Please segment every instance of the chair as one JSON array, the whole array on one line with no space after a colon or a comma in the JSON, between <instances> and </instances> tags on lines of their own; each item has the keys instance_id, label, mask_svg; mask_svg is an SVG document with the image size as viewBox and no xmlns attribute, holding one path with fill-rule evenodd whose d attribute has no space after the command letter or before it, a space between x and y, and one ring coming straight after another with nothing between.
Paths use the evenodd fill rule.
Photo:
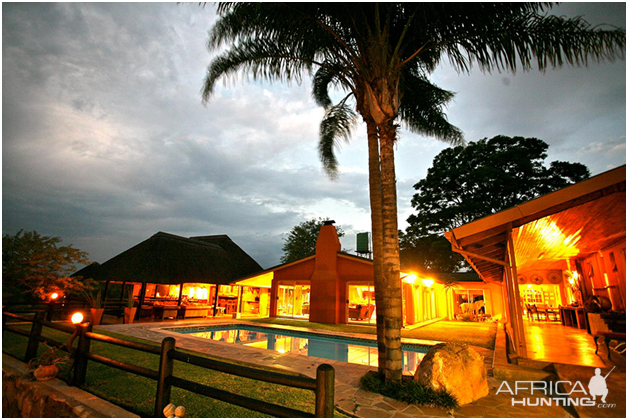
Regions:
<instances>
[{"instance_id":1,"label":"chair","mask_svg":"<svg viewBox=\"0 0 628 420\"><path fill-rule=\"evenodd\" d=\"M359 320L368 320L372 316L374 309L374 305L365 305L361 308L359 316L358 317Z\"/></svg>"},{"instance_id":2,"label":"chair","mask_svg":"<svg viewBox=\"0 0 628 420\"><path fill-rule=\"evenodd\" d=\"M599 349L598 348L598 339L604 337L604 342L606 346L608 354L608 359L611 360L611 355L612 353L609 347L610 340L615 340L620 344L626 342L626 334L624 333L605 331L599 331L594 334L594 341L596 348L595 354L597 354ZM617 349L618 346L613 349ZM626 351L624 349L622 353Z\"/></svg>"},{"instance_id":3,"label":"chair","mask_svg":"<svg viewBox=\"0 0 628 420\"><path fill-rule=\"evenodd\" d=\"M539 312L539 311L536 305L526 305L528 310L528 313L529 319L531 315L532 317L532 321L535 313L538 321L540 322L540 317L539 313L544 313L547 320L547 314L544 312Z\"/></svg>"},{"instance_id":4,"label":"chair","mask_svg":"<svg viewBox=\"0 0 628 420\"><path fill-rule=\"evenodd\" d=\"M355 307L350 307L348 311L348 318L351 319L360 319L360 314L362 313L362 309L366 307L362 305L358 305Z\"/></svg>"},{"instance_id":5,"label":"chair","mask_svg":"<svg viewBox=\"0 0 628 420\"><path fill-rule=\"evenodd\" d=\"M538 319L539 314L543 314L545 318L545 321L549 321L549 316L548 309L547 305L539 305L538 307L535 305L534 305L537 312L537 317Z\"/></svg>"}]
</instances>

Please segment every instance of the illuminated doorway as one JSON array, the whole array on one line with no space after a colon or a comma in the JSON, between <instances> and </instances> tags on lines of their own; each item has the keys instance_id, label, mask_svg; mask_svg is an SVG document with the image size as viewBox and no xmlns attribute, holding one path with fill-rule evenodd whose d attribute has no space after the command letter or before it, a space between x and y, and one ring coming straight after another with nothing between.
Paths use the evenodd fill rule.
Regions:
<instances>
[{"instance_id":1,"label":"illuminated doorway","mask_svg":"<svg viewBox=\"0 0 628 420\"><path fill-rule=\"evenodd\" d=\"M298 282L300 281L288 282L283 281L278 283L278 297L277 316L298 318L305 319L309 319L310 311L310 287L309 282Z\"/></svg>"},{"instance_id":2,"label":"illuminated doorway","mask_svg":"<svg viewBox=\"0 0 628 420\"><path fill-rule=\"evenodd\" d=\"M486 304L487 300L485 295L486 291L479 289L475 290L471 289L466 290L453 290L454 304L454 312L456 319L461 319L478 320L478 315L482 317L489 312L487 312Z\"/></svg>"},{"instance_id":3,"label":"illuminated doorway","mask_svg":"<svg viewBox=\"0 0 628 420\"><path fill-rule=\"evenodd\" d=\"M423 320L424 321L430 320L436 318L435 304L434 297L434 292L432 288L428 287L423 287L421 292L422 294L422 299L420 300L421 304Z\"/></svg>"},{"instance_id":4,"label":"illuminated doorway","mask_svg":"<svg viewBox=\"0 0 628 420\"><path fill-rule=\"evenodd\" d=\"M353 322L369 324L375 323L375 302L374 287L372 282L348 282L348 299L347 314L348 322Z\"/></svg>"}]
</instances>

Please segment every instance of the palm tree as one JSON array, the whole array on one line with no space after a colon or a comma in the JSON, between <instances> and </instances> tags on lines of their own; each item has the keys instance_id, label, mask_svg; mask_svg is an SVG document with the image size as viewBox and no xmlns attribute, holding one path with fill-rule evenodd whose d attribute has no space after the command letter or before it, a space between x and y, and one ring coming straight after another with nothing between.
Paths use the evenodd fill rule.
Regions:
<instances>
[{"instance_id":1,"label":"palm tree","mask_svg":"<svg viewBox=\"0 0 628 420\"><path fill-rule=\"evenodd\" d=\"M394 147L397 137L397 119L402 113L404 87L411 73L427 78L445 55L457 71L468 72L474 64L484 71L504 71L529 70L536 66L540 70L565 65L586 65L589 60L611 60L623 53L625 46L625 31L621 29L592 27L581 17L571 19L545 14L552 4L536 3L231 3L218 5L219 19L210 32L209 47L216 48L228 43L228 49L213 60L208 69L203 92L204 101L209 100L218 79L247 70L254 78L301 81L303 75L319 68L327 68L345 88L350 87L359 114L367 124L369 136L369 174L377 179L370 180L371 194L374 246L374 258L381 258L381 273L376 273L383 304L378 310L378 332L384 336L386 365L383 370L387 381L400 381L402 372L400 339L401 319L401 294L394 157ZM381 238L376 238L376 229L381 229ZM379 162L379 180L375 170Z\"/></svg>"},{"instance_id":2,"label":"palm tree","mask_svg":"<svg viewBox=\"0 0 628 420\"><path fill-rule=\"evenodd\" d=\"M344 86L343 79L335 76L344 73L338 70L342 65L335 66L325 63L325 67L319 67L313 79L313 96L317 103L326 109L326 113L320 125L319 154L324 167L332 179L337 176L337 162L333 148L342 140L349 141L358 115L347 104L348 99L355 96L352 86ZM400 112L401 119L411 131L422 134L432 135L451 144L461 144L463 140L462 132L448 122L442 108L454 97L453 93L441 89L430 83L420 75L410 74L402 86L405 91L401 97ZM377 127L372 119L364 118L367 130L369 157L369 182L372 234L374 250L373 266L374 270L376 308L382 308L377 311L378 367L380 375L385 376L386 354L387 345L385 323L387 305L384 301L384 291L386 287L382 282L383 265L382 261L383 231L381 205L381 177L379 153L379 137ZM343 86L351 92L336 105L332 104L329 92L331 86ZM334 73L328 70L334 68Z\"/></svg>"}]
</instances>

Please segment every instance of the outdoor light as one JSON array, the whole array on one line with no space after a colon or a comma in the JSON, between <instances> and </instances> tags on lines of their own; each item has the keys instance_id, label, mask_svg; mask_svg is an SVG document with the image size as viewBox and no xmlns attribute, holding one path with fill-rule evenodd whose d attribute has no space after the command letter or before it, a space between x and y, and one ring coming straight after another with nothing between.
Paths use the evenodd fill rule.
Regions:
<instances>
[{"instance_id":1,"label":"outdoor light","mask_svg":"<svg viewBox=\"0 0 628 420\"><path fill-rule=\"evenodd\" d=\"M60 295L56 292L53 292L50 296L51 300L56 300L59 296Z\"/></svg>"},{"instance_id":2,"label":"outdoor light","mask_svg":"<svg viewBox=\"0 0 628 420\"><path fill-rule=\"evenodd\" d=\"M412 273L401 278L401 280L407 283L413 284L417 279L417 275Z\"/></svg>"},{"instance_id":3,"label":"outdoor light","mask_svg":"<svg viewBox=\"0 0 628 420\"><path fill-rule=\"evenodd\" d=\"M422 284L426 287L430 288L433 285L434 281L433 279L422 279Z\"/></svg>"},{"instance_id":4,"label":"outdoor light","mask_svg":"<svg viewBox=\"0 0 628 420\"><path fill-rule=\"evenodd\" d=\"M81 312L77 312L73 314L71 318L71 321L74 325L79 324L83 321L83 315Z\"/></svg>"},{"instance_id":5,"label":"outdoor light","mask_svg":"<svg viewBox=\"0 0 628 420\"><path fill-rule=\"evenodd\" d=\"M67 346L68 351L72 352L73 342L74 340L77 336L79 331L79 327L78 326L83 320L83 315L81 312L77 312L73 314L71 318L71 322L75 325L75 331L70 337L68 341Z\"/></svg>"}]
</instances>

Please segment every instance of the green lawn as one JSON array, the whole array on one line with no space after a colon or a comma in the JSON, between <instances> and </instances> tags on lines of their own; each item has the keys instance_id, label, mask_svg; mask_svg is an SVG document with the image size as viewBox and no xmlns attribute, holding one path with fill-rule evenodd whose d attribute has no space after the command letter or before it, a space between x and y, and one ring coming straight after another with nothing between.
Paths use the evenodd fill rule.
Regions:
<instances>
[{"instance_id":1,"label":"green lawn","mask_svg":"<svg viewBox=\"0 0 628 420\"><path fill-rule=\"evenodd\" d=\"M302 390L238 377L197 367L175 360L174 375L235 393L312 413L314 412L314 391ZM156 381L125 372L90 361L88 365L87 380L83 389L143 417L153 417L153 413L156 391ZM182 405L186 407L186 417L203 417L207 418L226 417L269 417L253 411L202 396L177 388L173 388L171 402L177 406ZM92 340L91 352L114 359L155 370L158 370L158 356ZM4 352L19 359L23 359L27 338L4 331L2 344ZM65 343L70 335L45 327L42 335ZM109 335L140 342L143 340L106 333ZM40 344L40 354L45 347Z\"/></svg>"},{"instance_id":2,"label":"green lawn","mask_svg":"<svg viewBox=\"0 0 628 420\"><path fill-rule=\"evenodd\" d=\"M402 337L408 338L450 342L465 343L471 345L489 349L494 349L497 323L479 322L443 321L439 321L416 329L402 329ZM346 332L377 335L375 326L367 326L348 324L324 324L294 320L274 318L265 318L263 319L247 319L247 321L293 326L326 330L340 332Z\"/></svg>"}]
</instances>

